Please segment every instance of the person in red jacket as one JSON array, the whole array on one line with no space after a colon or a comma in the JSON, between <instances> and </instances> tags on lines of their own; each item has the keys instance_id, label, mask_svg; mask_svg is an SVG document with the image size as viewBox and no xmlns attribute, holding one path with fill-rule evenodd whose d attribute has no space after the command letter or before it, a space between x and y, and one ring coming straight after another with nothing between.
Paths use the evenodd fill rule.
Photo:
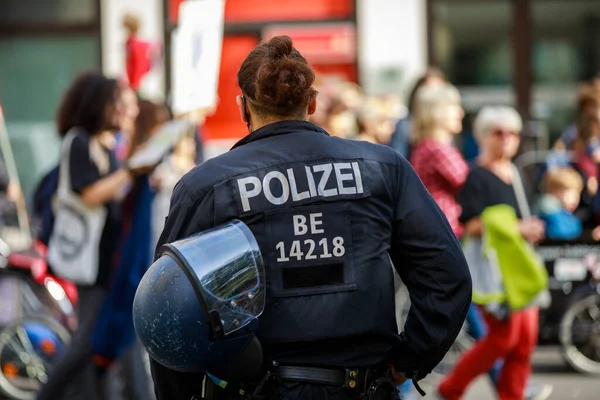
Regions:
<instances>
[{"instance_id":1,"label":"person in red jacket","mask_svg":"<svg viewBox=\"0 0 600 400\"><path fill-rule=\"evenodd\" d=\"M139 18L130 14L126 14L123 20L123 26L127 32L126 51L126 71L130 86L133 90L138 91L141 82L144 77L151 69L152 64L151 59L151 44L139 38L138 35L141 24Z\"/></svg>"}]
</instances>

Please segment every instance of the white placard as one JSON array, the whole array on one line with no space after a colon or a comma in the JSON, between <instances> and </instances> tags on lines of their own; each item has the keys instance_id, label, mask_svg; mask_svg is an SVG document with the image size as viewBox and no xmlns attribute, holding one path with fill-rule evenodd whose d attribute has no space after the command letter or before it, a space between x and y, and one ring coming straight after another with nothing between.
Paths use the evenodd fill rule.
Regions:
<instances>
[{"instance_id":1,"label":"white placard","mask_svg":"<svg viewBox=\"0 0 600 400\"><path fill-rule=\"evenodd\" d=\"M164 157L170 153L176 143L187 133L195 129L195 125L190 121L183 119L178 119L166 123L157 131L143 148L137 151L128 161L129 167L133 169L144 167L150 167L159 164Z\"/></svg>"},{"instance_id":2,"label":"white placard","mask_svg":"<svg viewBox=\"0 0 600 400\"><path fill-rule=\"evenodd\" d=\"M224 0L188 0L181 4L179 14L179 26L172 36L172 55L173 109L176 114L189 112L201 108L210 108L216 106L219 72L221 57L223 34Z\"/></svg>"}]
</instances>

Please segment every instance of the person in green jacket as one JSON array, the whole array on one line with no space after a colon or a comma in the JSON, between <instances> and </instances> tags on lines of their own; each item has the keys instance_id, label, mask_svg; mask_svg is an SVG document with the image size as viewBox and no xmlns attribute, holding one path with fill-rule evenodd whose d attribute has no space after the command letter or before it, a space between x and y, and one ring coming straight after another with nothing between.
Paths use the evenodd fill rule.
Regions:
<instances>
[{"instance_id":1,"label":"person in green jacket","mask_svg":"<svg viewBox=\"0 0 600 400\"><path fill-rule=\"evenodd\" d=\"M535 269L535 259L527 249L527 242L536 243L544 239L544 223L536 217L530 217L523 191L517 190L521 179L511 162L519 147L522 124L521 118L515 110L507 107L486 107L480 111L474 124L475 135L482 151L470 173L458 199L462 210L460 220L464 225L467 238L480 241L484 249L498 249L495 253L502 278L507 278L507 270L512 266L506 264L506 248L520 249L519 267L528 266L530 271L537 276L540 272ZM459 361L453 370L438 387L438 397L449 400L459 400L467 388L478 376L491 370L498 361L503 360L497 379L496 388L500 400L546 399L553 388L548 386L527 388L527 384L531 369L531 357L537 344L538 328L538 310L535 306L517 310L510 307L526 304L539 285L544 285L543 274L538 280L538 285L528 286L523 278L503 279L496 304L504 305L504 309L485 306L474 297L474 302L481 305L475 309L483 314L487 331ZM479 282L473 277L474 295Z\"/></svg>"}]
</instances>

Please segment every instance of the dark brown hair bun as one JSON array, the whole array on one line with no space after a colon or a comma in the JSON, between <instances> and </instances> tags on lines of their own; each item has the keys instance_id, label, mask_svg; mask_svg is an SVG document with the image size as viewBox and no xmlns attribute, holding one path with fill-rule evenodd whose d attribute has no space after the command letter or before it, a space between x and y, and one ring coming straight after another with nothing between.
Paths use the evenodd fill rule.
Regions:
<instances>
[{"instance_id":1,"label":"dark brown hair bun","mask_svg":"<svg viewBox=\"0 0 600 400\"><path fill-rule=\"evenodd\" d=\"M283 58L288 56L292 53L293 47L291 38L287 36L276 36L270 40L267 44L268 51L268 55L270 59L275 60Z\"/></svg>"},{"instance_id":2,"label":"dark brown hair bun","mask_svg":"<svg viewBox=\"0 0 600 400\"><path fill-rule=\"evenodd\" d=\"M315 73L302 55L293 47L291 38L287 36L276 36L269 41L258 46L247 56L238 73L238 83L243 93L256 112L263 115L286 116L300 115L306 108L310 100L317 92L312 86L315 80Z\"/></svg>"}]
</instances>

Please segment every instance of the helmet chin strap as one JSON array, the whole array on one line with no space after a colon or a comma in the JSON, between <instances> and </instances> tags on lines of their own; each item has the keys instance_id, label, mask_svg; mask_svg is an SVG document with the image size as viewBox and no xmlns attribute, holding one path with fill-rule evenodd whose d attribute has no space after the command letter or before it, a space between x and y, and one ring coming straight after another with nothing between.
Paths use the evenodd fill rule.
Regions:
<instances>
[{"instance_id":1,"label":"helmet chin strap","mask_svg":"<svg viewBox=\"0 0 600 400\"><path fill-rule=\"evenodd\" d=\"M250 134L252 132L250 122L250 114L248 111L247 107L247 103L246 99L244 95L241 96L244 116L246 119L247 127Z\"/></svg>"}]
</instances>

